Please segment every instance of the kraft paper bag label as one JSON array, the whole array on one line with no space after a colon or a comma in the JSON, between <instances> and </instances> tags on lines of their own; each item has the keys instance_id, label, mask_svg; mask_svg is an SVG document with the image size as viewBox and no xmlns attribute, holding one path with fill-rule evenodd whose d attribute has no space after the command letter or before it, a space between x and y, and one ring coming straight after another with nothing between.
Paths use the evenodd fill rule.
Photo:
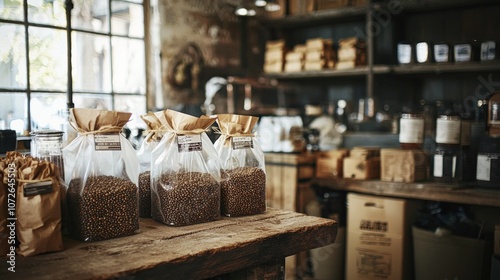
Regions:
<instances>
[{"instance_id":1,"label":"kraft paper bag label","mask_svg":"<svg viewBox=\"0 0 500 280\"><path fill-rule=\"evenodd\" d=\"M47 181L45 182L30 183L25 185L24 184L23 191L24 197L28 197L38 195L50 193L53 191L52 181Z\"/></svg>"},{"instance_id":2,"label":"kraft paper bag label","mask_svg":"<svg viewBox=\"0 0 500 280\"><path fill-rule=\"evenodd\" d=\"M201 135L199 134L194 134L192 135L181 135L177 136L178 150L180 152L184 152L201 151L203 150L202 145Z\"/></svg>"},{"instance_id":3,"label":"kraft paper bag label","mask_svg":"<svg viewBox=\"0 0 500 280\"><path fill-rule=\"evenodd\" d=\"M121 150L120 135L118 134L115 134L111 135L96 135L94 136L95 146L95 150L98 151L106 151L110 150L117 151Z\"/></svg>"},{"instance_id":4,"label":"kraft paper bag label","mask_svg":"<svg viewBox=\"0 0 500 280\"><path fill-rule=\"evenodd\" d=\"M252 137L232 137L232 149L235 150L240 149L253 148L253 142Z\"/></svg>"}]
</instances>

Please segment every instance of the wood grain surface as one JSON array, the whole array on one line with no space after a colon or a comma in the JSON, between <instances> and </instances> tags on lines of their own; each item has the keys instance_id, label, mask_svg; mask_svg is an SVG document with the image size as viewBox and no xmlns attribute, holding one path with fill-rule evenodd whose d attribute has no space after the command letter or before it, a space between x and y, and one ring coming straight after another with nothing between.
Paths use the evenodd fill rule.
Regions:
<instances>
[{"instance_id":1,"label":"wood grain surface","mask_svg":"<svg viewBox=\"0 0 500 280\"><path fill-rule=\"evenodd\" d=\"M7 271L5 259L0 272L0 279L130 279L204 279L258 265L275 261L303 251L333 243L337 232L337 223L333 220L325 219L287 211L268 208L264 214L235 218L222 217L215 221L183 227L171 227L149 219L140 219L140 232L132 236L88 243L82 242L66 237L64 241L65 250L26 258L16 255L16 273Z\"/></svg>"}]
</instances>

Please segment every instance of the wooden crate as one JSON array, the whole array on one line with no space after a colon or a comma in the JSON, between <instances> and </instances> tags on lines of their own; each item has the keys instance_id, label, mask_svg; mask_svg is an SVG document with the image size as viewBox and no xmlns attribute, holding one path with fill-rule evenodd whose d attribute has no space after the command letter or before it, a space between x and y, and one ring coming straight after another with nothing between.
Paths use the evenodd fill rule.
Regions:
<instances>
[{"instance_id":1,"label":"wooden crate","mask_svg":"<svg viewBox=\"0 0 500 280\"><path fill-rule=\"evenodd\" d=\"M315 169L316 155L305 153L300 154L278 153L265 153L266 177L266 202L268 207L284 209L301 213L305 213L305 206L312 200L316 199L315 194L311 187L311 180L315 173ZM307 258L307 252L302 252L296 255L290 256L285 259L285 270L286 279L292 279L297 276L303 275L307 273L307 264L305 261Z\"/></svg>"},{"instance_id":2,"label":"wooden crate","mask_svg":"<svg viewBox=\"0 0 500 280\"><path fill-rule=\"evenodd\" d=\"M304 213L304 196L303 192L307 192L307 188L310 187L309 181L313 178L315 170L315 163L316 159L315 155L305 153L301 154L275 153L265 153L266 177L266 198L267 206L269 207Z\"/></svg>"}]
</instances>

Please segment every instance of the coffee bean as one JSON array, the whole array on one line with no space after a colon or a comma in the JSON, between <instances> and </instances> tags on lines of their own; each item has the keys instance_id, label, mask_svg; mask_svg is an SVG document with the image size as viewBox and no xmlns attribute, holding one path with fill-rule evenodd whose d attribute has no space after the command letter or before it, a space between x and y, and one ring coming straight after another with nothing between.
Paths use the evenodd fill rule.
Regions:
<instances>
[{"instance_id":1,"label":"coffee bean","mask_svg":"<svg viewBox=\"0 0 500 280\"><path fill-rule=\"evenodd\" d=\"M221 188L221 211L223 215L230 216L239 216L252 215L262 213L266 210L266 195L265 188L266 180L265 173L261 168L253 167L240 167L230 170L225 170L228 179L222 181Z\"/></svg>"},{"instance_id":2,"label":"coffee bean","mask_svg":"<svg viewBox=\"0 0 500 280\"><path fill-rule=\"evenodd\" d=\"M154 178L152 197L152 218L168 225L180 226L211 221L217 219L220 215L220 184L211 174L198 172L169 172L163 174L158 178Z\"/></svg>"},{"instance_id":3,"label":"coffee bean","mask_svg":"<svg viewBox=\"0 0 500 280\"><path fill-rule=\"evenodd\" d=\"M138 190L136 185L129 180L111 176L101 175L87 178L84 187L80 178L72 179L68 187L67 200L70 219L70 232L72 236L83 241L96 241L131 235L135 233L139 228L138 205Z\"/></svg>"},{"instance_id":4,"label":"coffee bean","mask_svg":"<svg viewBox=\"0 0 500 280\"><path fill-rule=\"evenodd\" d=\"M139 175L138 186L139 184L139 216L145 218L151 218L151 200L150 171L145 171Z\"/></svg>"}]
</instances>

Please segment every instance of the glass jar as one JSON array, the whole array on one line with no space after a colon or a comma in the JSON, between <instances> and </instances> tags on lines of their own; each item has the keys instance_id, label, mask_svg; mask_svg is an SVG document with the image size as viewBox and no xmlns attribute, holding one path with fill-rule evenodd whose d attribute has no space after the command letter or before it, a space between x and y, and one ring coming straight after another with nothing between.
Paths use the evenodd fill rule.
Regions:
<instances>
[{"instance_id":1,"label":"glass jar","mask_svg":"<svg viewBox=\"0 0 500 280\"><path fill-rule=\"evenodd\" d=\"M400 122L400 126L399 141L402 149L421 149L424 141L424 124L425 122L423 114L417 114L405 113L401 115Z\"/></svg>"},{"instance_id":2,"label":"glass jar","mask_svg":"<svg viewBox=\"0 0 500 280\"><path fill-rule=\"evenodd\" d=\"M459 145L461 140L461 120L459 116L442 115L437 118L436 125L436 143L439 144L455 145Z\"/></svg>"},{"instance_id":3,"label":"glass jar","mask_svg":"<svg viewBox=\"0 0 500 280\"><path fill-rule=\"evenodd\" d=\"M451 183L456 181L457 158L460 153L461 131L461 120L459 116L449 115L440 115L436 121L436 147L433 160L433 176L435 181Z\"/></svg>"},{"instance_id":4,"label":"glass jar","mask_svg":"<svg viewBox=\"0 0 500 280\"><path fill-rule=\"evenodd\" d=\"M55 130L43 130L39 131L31 132L32 138L31 151L31 155L40 159L50 161L58 167L60 176L64 181L64 170L63 155L62 151L63 147L63 132Z\"/></svg>"}]
</instances>

